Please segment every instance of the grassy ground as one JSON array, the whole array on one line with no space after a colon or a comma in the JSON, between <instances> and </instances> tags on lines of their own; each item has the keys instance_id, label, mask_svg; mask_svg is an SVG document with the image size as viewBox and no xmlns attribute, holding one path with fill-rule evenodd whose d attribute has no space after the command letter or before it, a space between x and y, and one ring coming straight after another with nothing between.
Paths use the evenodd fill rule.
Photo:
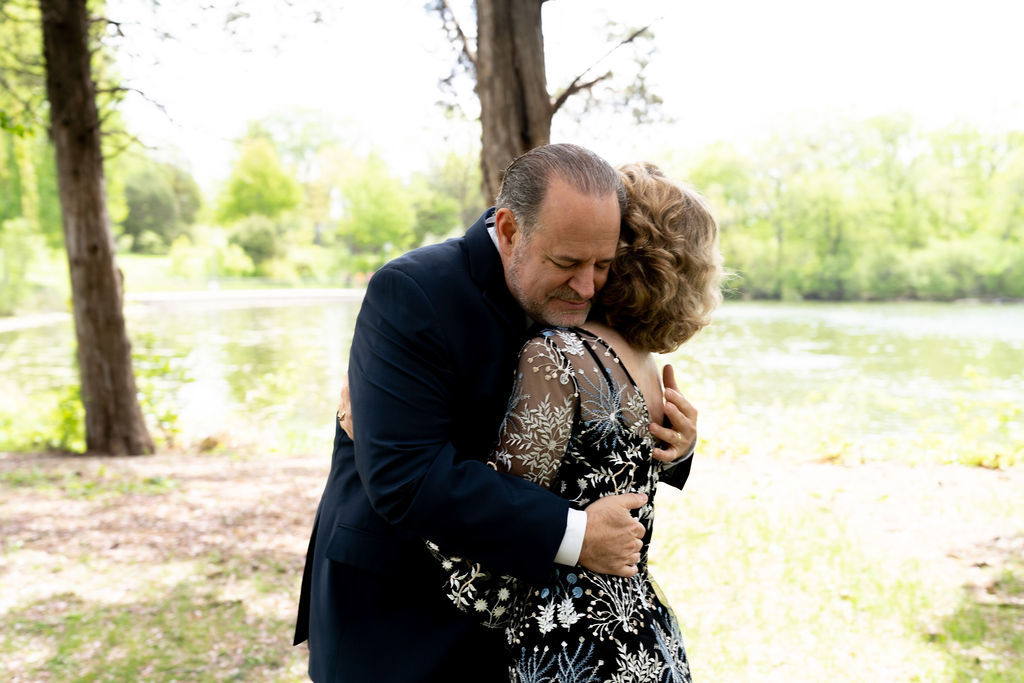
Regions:
<instances>
[{"instance_id":1,"label":"grassy ground","mask_svg":"<svg viewBox=\"0 0 1024 683\"><path fill-rule=\"evenodd\" d=\"M747 459L728 462L711 460L695 461L695 471L685 494L660 490L654 570L684 623L696 677L711 681L865 681L1024 680L1020 608L994 608L991 591L1008 592L1010 582L996 583L1008 574L1020 581L1024 556L1024 471L996 472L955 466L923 467L889 464L846 467L827 464L784 464Z\"/></svg>"},{"instance_id":2,"label":"grassy ground","mask_svg":"<svg viewBox=\"0 0 1024 683\"><path fill-rule=\"evenodd\" d=\"M1009 681L1024 677L1024 470L995 471L955 466L799 464L749 457L733 460L698 458L686 493L661 489L652 566L679 616L697 681ZM305 650L290 646L295 604L309 529L328 466L327 456L172 454L120 460L52 456L0 455L0 678L12 681L304 681Z\"/></svg>"},{"instance_id":3,"label":"grassy ground","mask_svg":"<svg viewBox=\"0 0 1024 683\"><path fill-rule=\"evenodd\" d=\"M289 646L301 566L312 516L324 478L323 462L316 460L164 455L151 458L111 461L82 458L52 457L2 460L0 517L5 531L0 573L0 678L13 681L259 681L302 680L305 664L304 651Z\"/></svg>"}]
</instances>

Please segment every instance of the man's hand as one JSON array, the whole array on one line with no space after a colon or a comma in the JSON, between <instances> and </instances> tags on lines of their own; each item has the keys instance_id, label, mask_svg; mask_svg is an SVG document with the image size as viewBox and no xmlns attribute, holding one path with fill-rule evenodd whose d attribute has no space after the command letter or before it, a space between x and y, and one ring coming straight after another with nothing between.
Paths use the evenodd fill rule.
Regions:
<instances>
[{"instance_id":1,"label":"man's hand","mask_svg":"<svg viewBox=\"0 0 1024 683\"><path fill-rule=\"evenodd\" d=\"M605 497L591 503L585 510L587 517L586 529L579 560L580 564L595 572L630 578L636 574L645 527L630 515L630 510L641 507L648 500L645 493L630 493Z\"/></svg>"},{"instance_id":2,"label":"man's hand","mask_svg":"<svg viewBox=\"0 0 1024 683\"><path fill-rule=\"evenodd\" d=\"M653 436L665 444L665 448L655 448L652 455L657 460L664 462L672 462L690 452L695 443L697 432L696 426L697 418L697 411L679 391L675 380L673 366L666 364L663 369L664 393L665 404L664 409L665 419L672 426L668 427L652 423L649 428Z\"/></svg>"},{"instance_id":3,"label":"man's hand","mask_svg":"<svg viewBox=\"0 0 1024 683\"><path fill-rule=\"evenodd\" d=\"M350 439L354 438L354 434L351 411L351 405L349 393L349 388L346 374L343 378L339 401L337 416L339 424Z\"/></svg>"}]
</instances>

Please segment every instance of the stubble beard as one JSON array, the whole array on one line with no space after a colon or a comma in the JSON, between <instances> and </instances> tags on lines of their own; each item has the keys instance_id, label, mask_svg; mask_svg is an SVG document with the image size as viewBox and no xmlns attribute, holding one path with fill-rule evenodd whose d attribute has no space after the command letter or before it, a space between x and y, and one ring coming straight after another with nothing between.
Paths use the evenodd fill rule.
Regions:
<instances>
[{"instance_id":1,"label":"stubble beard","mask_svg":"<svg viewBox=\"0 0 1024 683\"><path fill-rule=\"evenodd\" d=\"M521 253L517 250L512 254L509 265L508 278L509 287L514 297L521 307L534 322L557 327L573 327L582 325L586 320L590 309L590 305L578 311L561 311L553 310L553 300L559 298L571 301L580 301L578 295L569 287L561 287L548 293L541 299L528 296L524 290L521 277L522 263Z\"/></svg>"}]
</instances>

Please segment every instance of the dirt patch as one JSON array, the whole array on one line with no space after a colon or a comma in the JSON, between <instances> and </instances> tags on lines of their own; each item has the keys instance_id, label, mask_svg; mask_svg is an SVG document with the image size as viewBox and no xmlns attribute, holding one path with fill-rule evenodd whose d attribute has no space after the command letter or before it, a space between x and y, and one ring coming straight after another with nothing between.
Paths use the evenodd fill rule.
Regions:
<instances>
[{"instance_id":1,"label":"dirt patch","mask_svg":"<svg viewBox=\"0 0 1024 683\"><path fill-rule=\"evenodd\" d=\"M46 576L46 594L75 586L74 566L83 562L123 565L129 577L133 567L142 572L145 566L179 563L213 555L244 558L300 576L313 518L329 467L329 457L285 457L171 454L117 459L75 456L0 454L0 479L3 483L0 510L5 554L0 555L0 582L20 587L0 601L0 610L26 598L41 573ZM110 586L111 592L122 592L123 587Z\"/></svg>"},{"instance_id":2,"label":"dirt patch","mask_svg":"<svg viewBox=\"0 0 1024 683\"><path fill-rule=\"evenodd\" d=\"M148 555L192 555L235 543L233 537L244 537L248 544L290 553L304 553L305 543L299 541L299 528L307 532L329 468L329 458L273 458L258 456L241 457L179 454L117 459L74 456L0 456L0 473L29 470L51 476L52 486L7 486L0 510L7 542L20 541L38 550L82 553L136 552L139 559L152 559ZM86 481L111 483L112 494L102 486L64 496L61 476L71 474ZM166 493L131 492L133 483L164 482Z\"/></svg>"},{"instance_id":3,"label":"dirt patch","mask_svg":"<svg viewBox=\"0 0 1024 683\"><path fill-rule=\"evenodd\" d=\"M175 624L223 612L227 634L246 624L231 647L212 653L215 671L244 671L248 680L304 680L304 654L289 641L309 532L330 464L329 455L306 456L169 453L153 456L119 459L72 456L0 454L0 525L3 542L0 558L0 615L17 615L20 624L51 617L59 624L61 609L96 615L100 622L131 609L143 610L152 629L159 629L158 611L177 604L187 615L171 615ZM935 613L949 613L965 591L1003 607L1019 600L1020 591L1004 589L999 582L1009 568L1020 577L1024 561L1024 470L994 471L956 466L916 467L888 464L844 465L745 460L728 461L697 458L683 501L708 496L704 504L719 505L754 496L768 513L790 505L804 512L818 508L841 521L853 541L880 562L917 562L951 602ZM52 645L26 636L15 651L29 653L32 661L6 663L13 680L31 680L53 654ZM151 601L154 586L173 597ZM248 660L264 655L273 665ZM199 633L193 640L205 644L207 636Z\"/></svg>"},{"instance_id":4,"label":"dirt patch","mask_svg":"<svg viewBox=\"0 0 1024 683\"><path fill-rule=\"evenodd\" d=\"M0 509L6 545L68 556L85 555L125 562L151 562L223 552L228 554L245 545L247 552L274 555L298 569L304 556L315 509L329 469L329 456L220 455L172 454L118 459L76 456L0 454L0 477L13 472L33 472L53 485L13 485L7 478ZM698 460L690 485L732 491L748 490L783 500L810 499L838 513L867 546L883 556L918 559L957 574L965 585L977 581L980 572L1004 564L1024 539L1024 520L1009 509L1001 516L1000 502L1024 496L1024 468L1000 471L953 466L915 466L871 464L848 467L828 464ZM61 488L62 478L73 475L87 481L133 484L150 480L165 483L166 493L132 492L129 484L108 495L103 487L69 496Z\"/></svg>"}]
</instances>

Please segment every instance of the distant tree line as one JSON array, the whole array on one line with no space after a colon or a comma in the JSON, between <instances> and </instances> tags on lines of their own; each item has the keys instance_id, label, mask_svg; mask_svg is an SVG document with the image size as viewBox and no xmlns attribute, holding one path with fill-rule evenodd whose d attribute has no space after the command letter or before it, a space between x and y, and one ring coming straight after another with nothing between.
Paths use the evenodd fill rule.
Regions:
<instances>
[{"instance_id":1,"label":"distant tree line","mask_svg":"<svg viewBox=\"0 0 1024 683\"><path fill-rule=\"evenodd\" d=\"M901 299L1024 298L1024 133L986 134L966 125L930 132L919 131L908 117L890 116L794 137L776 137L746 149L727 143L712 144L694 157L661 163L708 196L720 218L724 257L737 276L729 283L731 296L764 299L869 300ZM238 142L236 161L218 194L206 200L190 174L180 166L151 157L137 147L108 160L108 203L121 251L148 254L173 254L183 276L198 278L261 276L287 280L306 277L329 283L352 283L354 274L371 272L389 259L409 249L461 231L489 204L479 191L480 173L473 150L433 161L430 171L402 180L377 155L357 156L325 117L310 112L254 123ZM0 130L0 310L11 311L28 291L27 275L35 253L62 245L53 154L47 137Z\"/></svg>"},{"instance_id":2,"label":"distant tree line","mask_svg":"<svg viewBox=\"0 0 1024 683\"><path fill-rule=\"evenodd\" d=\"M682 175L708 195L720 218L723 250L729 266L739 275L732 283L733 295L772 299L869 300L905 298L939 300L967 298L1024 298L1024 132L986 134L966 124L922 133L908 116L892 115L794 137L777 137L744 152L729 143L711 146L696 159L682 165Z\"/></svg>"}]
</instances>

